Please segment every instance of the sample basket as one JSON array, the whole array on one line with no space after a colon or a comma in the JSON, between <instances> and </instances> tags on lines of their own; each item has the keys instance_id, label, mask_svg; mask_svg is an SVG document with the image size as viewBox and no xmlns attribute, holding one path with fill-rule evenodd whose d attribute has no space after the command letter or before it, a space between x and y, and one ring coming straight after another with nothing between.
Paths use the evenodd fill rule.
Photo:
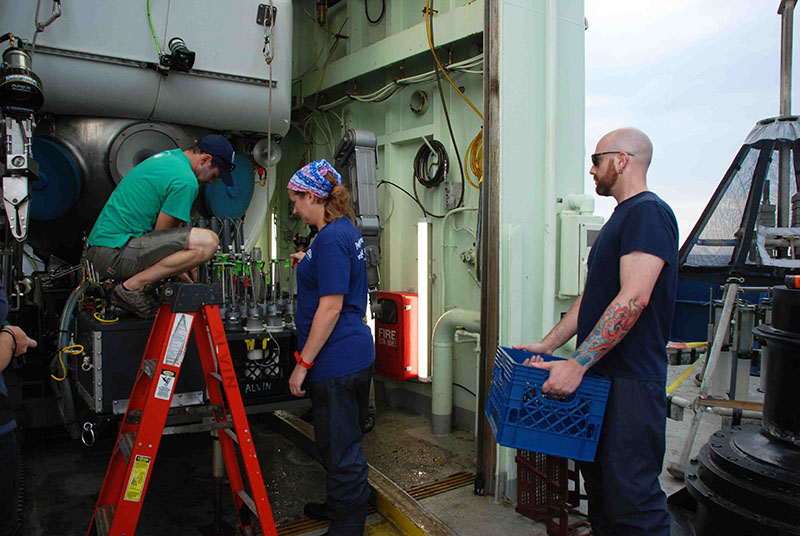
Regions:
<instances>
[{"instance_id":1,"label":"sample basket","mask_svg":"<svg viewBox=\"0 0 800 536\"><path fill-rule=\"evenodd\" d=\"M497 444L582 461L594 460L610 385L608 380L586 375L577 390L569 395L559 396L542 393L542 387L549 375L548 371L521 365L523 361L532 356L529 352L498 346L490 390L485 412L493 431ZM562 358L541 354L545 361L557 360Z\"/></svg>"}]
</instances>

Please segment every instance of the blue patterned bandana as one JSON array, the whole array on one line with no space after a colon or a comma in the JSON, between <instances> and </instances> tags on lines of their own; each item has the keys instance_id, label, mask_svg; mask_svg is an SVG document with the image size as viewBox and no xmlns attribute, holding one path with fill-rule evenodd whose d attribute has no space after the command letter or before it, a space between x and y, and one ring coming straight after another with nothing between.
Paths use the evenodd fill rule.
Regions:
<instances>
[{"instance_id":1,"label":"blue patterned bandana","mask_svg":"<svg viewBox=\"0 0 800 536\"><path fill-rule=\"evenodd\" d=\"M323 159L315 161L310 162L294 174L287 185L288 189L299 192L309 191L318 197L324 199L328 197L332 189L332 185L324 176L329 173L335 177L338 184L341 184L341 176L330 163Z\"/></svg>"}]
</instances>

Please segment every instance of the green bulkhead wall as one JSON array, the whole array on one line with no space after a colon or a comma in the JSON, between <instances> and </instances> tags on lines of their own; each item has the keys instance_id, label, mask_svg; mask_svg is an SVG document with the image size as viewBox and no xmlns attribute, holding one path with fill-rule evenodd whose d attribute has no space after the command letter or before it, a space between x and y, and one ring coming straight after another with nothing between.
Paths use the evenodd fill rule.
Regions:
<instances>
[{"instance_id":1,"label":"green bulkhead wall","mask_svg":"<svg viewBox=\"0 0 800 536\"><path fill-rule=\"evenodd\" d=\"M500 0L500 165L501 241L490 253L500 262L500 341L506 344L538 339L570 302L557 300L545 277L548 273L555 279L558 199L582 191L584 142L583 0ZM364 0L341 0L328 9L325 26L317 24L314 0L294 1L292 127L281 144L282 158L278 166L273 211L278 224L279 256L285 257L294 250L288 239L297 232L308 232L303 223L290 217L285 185L292 173L310 159L331 158L346 128L371 129L378 137L379 164L378 179L391 182L413 194L413 159L424 140L436 139L444 144L450 163L446 181L461 184L459 167L435 79L402 86L387 98L392 83L435 70L425 31L424 0L387 1L385 12L376 25L367 21ZM473 265L462 259L475 258L478 190L465 183L463 206L471 209L443 219L431 218L430 334L439 315L453 308L480 310L480 290ZM413 199L394 185L384 184L378 189L382 226L381 289L417 292L417 222L424 215ZM438 0L434 4L434 38L441 61L447 65L482 55L484 1ZM466 340L455 345L453 381L463 388L454 388L454 425L471 429L475 403L477 366L475 344ZM481 128L482 120L443 78L441 86L463 165L468 146ZM483 111L482 63L450 75L479 110ZM430 190L417 185L421 203L432 213L444 215L444 183ZM430 384L406 382L401 386L412 399L430 396ZM412 93L424 91L428 104L423 112L411 111ZM380 16L381 1L368 1L372 20Z\"/></svg>"},{"instance_id":2,"label":"green bulkhead wall","mask_svg":"<svg viewBox=\"0 0 800 536\"><path fill-rule=\"evenodd\" d=\"M584 0L498 0L498 72L499 106L497 130L499 138L499 244L497 254L500 275L499 288L500 344L507 345L539 341L568 309L573 301L557 299L557 288L559 240L558 213L566 209L567 195L583 193L585 100L584 31ZM498 497L516 498L515 450L499 446L496 480ZM557 353L566 357L574 346L574 339ZM576 248L578 244L560 244ZM621 125L608 125L610 130Z\"/></svg>"},{"instance_id":3,"label":"green bulkhead wall","mask_svg":"<svg viewBox=\"0 0 800 536\"><path fill-rule=\"evenodd\" d=\"M287 256L293 249L287 239L296 232L308 232L300 220L290 218L285 186L292 173L310 159L325 158L332 160L335 147L347 128L369 129L378 136L379 180L389 181L413 194L413 160L425 138L439 140L445 147L450 161L446 181L461 184L458 160L449 133L435 78L404 86L380 103L352 100L324 111L327 105L348 94L369 95L399 79L423 74L435 70L427 39L423 0L386 1L386 10L377 25L369 23L365 15L363 0L342 0L329 9L324 29L314 21L316 1L294 2L294 56L292 128L282 143L282 158L277 171L278 192L272 209L278 220L279 256ZM465 183L463 206L474 210L454 214L446 220L431 218L430 329L441 314L455 307L480 310L480 288L475 279L475 265L461 259L475 259L478 190ZM381 290L417 292L417 221L425 216L414 200L394 185L384 184L379 187L379 204L382 224L381 247ZM441 62L447 64L479 56L482 51L483 2L437 0L434 4L433 32ZM457 426L471 428L476 398L465 389L476 392L477 358L474 341L455 344L454 382L466 388L453 390ZM471 141L480 131L482 122L444 78L440 81L462 162ZM478 63L466 72L450 73L452 79L478 108L482 109L482 64ZM416 185L422 205L433 214L445 214L445 182L431 189ZM418 395L419 406L430 412L430 384L405 382L403 388ZM427 97L424 111L411 111L412 93L423 91ZM374 20L380 16L381 1L370 1L370 17Z\"/></svg>"}]
</instances>

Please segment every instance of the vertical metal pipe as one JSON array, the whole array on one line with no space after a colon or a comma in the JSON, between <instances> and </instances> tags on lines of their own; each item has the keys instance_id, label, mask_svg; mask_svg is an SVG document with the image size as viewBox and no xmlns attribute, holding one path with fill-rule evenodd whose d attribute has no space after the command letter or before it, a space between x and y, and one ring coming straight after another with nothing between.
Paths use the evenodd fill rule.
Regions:
<instances>
[{"instance_id":1,"label":"vertical metal pipe","mask_svg":"<svg viewBox=\"0 0 800 536\"><path fill-rule=\"evenodd\" d=\"M276 271L276 259L272 259L270 262L270 295L273 302L278 300L277 292Z\"/></svg>"},{"instance_id":2,"label":"vertical metal pipe","mask_svg":"<svg viewBox=\"0 0 800 536\"><path fill-rule=\"evenodd\" d=\"M500 0L484 0L484 30L483 34L484 54L483 98L484 102L484 144L483 148L484 174L482 185L481 258L481 353L479 367L479 423L477 434L476 455L477 459L475 492L479 494L493 494L495 486L496 454L495 442L491 430L483 416L490 384L499 332L499 226L499 154L500 150L499 127L499 90Z\"/></svg>"},{"instance_id":3,"label":"vertical metal pipe","mask_svg":"<svg viewBox=\"0 0 800 536\"><path fill-rule=\"evenodd\" d=\"M792 60L793 16L795 5L797 0L783 0L778 12L782 16L781 37L781 54L780 77L780 115L785 116L791 115Z\"/></svg>"},{"instance_id":4,"label":"vertical metal pipe","mask_svg":"<svg viewBox=\"0 0 800 536\"><path fill-rule=\"evenodd\" d=\"M282 261L282 259L276 259L275 266L275 288L276 300L281 298L281 280L282 276L280 263L276 261Z\"/></svg>"},{"instance_id":5,"label":"vertical metal pipe","mask_svg":"<svg viewBox=\"0 0 800 536\"><path fill-rule=\"evenodd\" d=\"M557 35L558 21L556 0L547 0L545 11L545 100L546 120L545 143L544 226L544 247L542 309L542 337L550 330L554 322L555 308L556 266L556 201L557 151L557 126L559 120L557 116L558 86L558 42Z\"/></svg>"},{"instance_id":6,"label":"vertical metal pipe","mask_svg":"<svg viewBox=\"0 0 800 536\"><path fill-rule=\"evenodd\" d=\"M783 0L778 11L782 18L781 31L780 93L780 116L791 116L792 57L793 21L793 16L796 0ZM790 219L790 148L782 146L779 151L779 177L777 211L777 226L782 227L788 227Z\"/></svg>"}]
</instances>

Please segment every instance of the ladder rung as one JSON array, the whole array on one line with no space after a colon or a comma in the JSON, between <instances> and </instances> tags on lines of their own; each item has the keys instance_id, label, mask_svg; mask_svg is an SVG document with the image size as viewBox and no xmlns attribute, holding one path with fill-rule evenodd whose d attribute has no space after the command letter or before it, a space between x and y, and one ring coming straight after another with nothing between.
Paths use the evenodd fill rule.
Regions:
<instances>
[{"instance_id":1,"label":"ladder rung","mask_svg":"<svg viewBox=\"0 0 800 536\"><path fill-rule=\"evenodd\" d=\"M135 424L133 425L139 424L142 416L142 410L132 410L126 415L125 422L129 424Z\"/></svg>"},{"instance_id":2,"label":"ladder rung","mask_svg":"<svg viewBox=\"0 0 800 536\"><path fill-rule=\"evenodd\" d=\"M143 361L142 369L145 374L151 378L153 378L157 365L157 359L147 359Z\"/></svg>"},{"instance_id":3,"label":"ladder rung","mask_svg":"<svg viewBox=\"0 0 800 536\"><path fill-rule=\"evenodd\" d=\"M222 422L214 423L202 423L186 425L182 425L168 426L163 429L162 435L169 435L185 433L191 433L204 431L217 430L226 428L230 428L234 425L226 420Z\"/></svg>"},{"instance_id":4,"label":"ladder rung","mask_svg":"<svg viewBox=\"0 0 800 536\"><path fill-rule=\"evenodd\" d=\"M115 509L115 504L109 504L98 507L95 516L95 525L98 536L107 536L110 530L110 527L114 517Z\"/></svg>"},{"instance_id":5,"label":"ladder rung","mask_svg":"<svg viewBox=\"0 0 800 536\"><path fill-rule=\"evenodd\" d=\"M195 406L171 407L168 412L167 416L169 417L191 415L206 415L218 411L222 411L223 405L207 404L202 406ZM142 410L131 410L127 415L126 422L132 424L138 424L142 416Z\"/></svg>"},{"instance_id":6,"label":"ladder rung","mask_svg":"<svg viewBox=\"0 0 800 536\"><path fill-rule=\"evenodd\" d=\"M133 450L136 437L136 432L126 432L121 435L119 443L119 447L122 454L126 461L129 462L132 450Z\"/></svg>"},{"instance_id":7,"label":"ladder rung","mask_svg":"<svg viewBox=\"0 0 800 536\"><path fill-rule=\"evenodd\" d=\"M242 489L238 489L236 492L239 497L243 502L251 511L255 515L257 519L259 514L258 514L255 503L251 497Z\"/></svg>"},{"instance_id":8,"label":"ladder rung","mask_svg":"<svg viewBox=\"0 0 800 536\"><path fill-rule=\"evenodd\" d=\"M224 431L227 435L231 437L234 442L238 445L239 443L238 438L235 433L234 431L227 427Z\"/></svg>"},{"instance_id":9,"label":"ladder rung","mask_svg":"<svg viewBox=\"0 0 800 536\"><path fill-rule=\"evenodd\" d=\"M210 372L209 375L217 380L222 383L222 378L220 374L216 372Z\"/></svg>"}]
</instances>

